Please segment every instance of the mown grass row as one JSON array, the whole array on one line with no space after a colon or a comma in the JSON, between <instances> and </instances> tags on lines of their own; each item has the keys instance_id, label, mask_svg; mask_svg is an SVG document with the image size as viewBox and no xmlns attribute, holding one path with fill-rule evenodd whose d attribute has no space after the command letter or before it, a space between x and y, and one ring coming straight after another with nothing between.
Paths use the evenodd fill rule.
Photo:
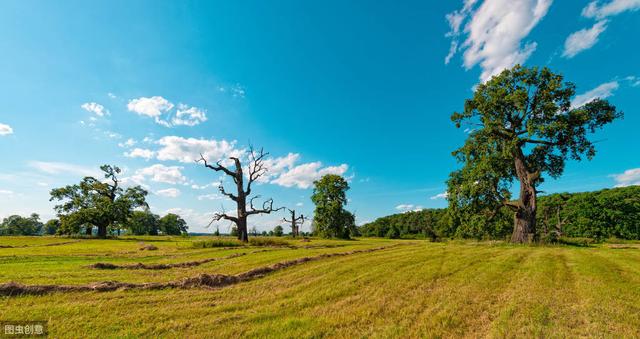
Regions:
<instances>
[{"instance_id":1,"label":"mown grass row","mask_svg":"<svg viewBox=\"0 0 640 339\"><path fill-rule=\"evenodd\" d=\"M104 293L74 293L0 299L0 319L49 319L52 337L296 337L462 337L640 337L640 250L632 248L622 249L568 247L540 247L453 243L445 244L417 242L383 251L311 262L283 270L263 278L216 290L123 291ZM312 252L344 251L346 247L359 248L379 245L379 240L361 240L341 248L305 249L280 249L238 258L234 267L257 267L292 254L307 255ZM190 249L194 254L202 251L227 252L235 250ZM209 270L234 270L226 266L215 266Z\"/></svg>"}]
</instances>

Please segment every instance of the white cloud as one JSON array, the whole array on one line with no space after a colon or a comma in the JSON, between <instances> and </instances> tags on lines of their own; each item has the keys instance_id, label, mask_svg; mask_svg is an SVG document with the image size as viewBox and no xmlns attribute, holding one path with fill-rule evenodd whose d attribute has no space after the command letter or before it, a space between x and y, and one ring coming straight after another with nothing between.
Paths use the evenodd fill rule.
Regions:
<instances>
[{"instance_id":1,"label":"white cloud","mask_svg":"<svg viewBox=\"0 0 640 339\"><path fill-rule=\"evenodd\" d=\"M416 212L420 211L424 209L423 206L410 204L400 204L395 207L397 211L398 210L403 212L407 212L412 211Z\"/></svg>"},{"instance_id":2,"label":"white cloud","mask_svg":"<svg viewBox=\"0 0 640 339\"><path fill-rule=\"evenodd\" d=\"M222 196L218 194L207 194L203 195L200 195L196 198L199 200L221 200L222 198Z\"/></svg>"},{"instance_id":3,"label":"white cloud","mask_svg":"<svg viewBox=\"0 0 640 339\"><path fill-rule=\"evenodd\" d=\"M167 188L169 189L158 190L156 193L157 195L165 197L175 198L177 197L181 194L180 190L179 190L175 188Z\"/></svg>"},{"instance_id":4,"label":"white cloud","mask_svg":"<svg viewBox=\"0 0 640 339\"><path fill-rule=\"evenodd\" d=\"M607 18L611 17L626 11L634 11L640 9L640 0L613 0L601 5L599 1L593 1L586 6L582 11L582 16L588 18L593 18L599 20L589 29L586 28L573 33L566 39L563 56L567 58L571 58L581 52L594 46L598 41L599 35L606 30Z\"/></svg>"},{"instance_id":5,"label":"white cloud","mask_svg":"<svg viewBox=\"0 0 640 339\"><path fill-rule=\"evenodd\" d=\"M110 92L106 94L108 95L108 97L112 99L116 99L117 97L116 95Z\"/></svg>"},{"instance_id":6,"label":"white cloud","mask_svg":"<svg viewBox=\"0 0 640 339\"><path fill-rule=\"evenodd\" d=\"M614 179L617 182L616 187L622 187L636 185L640 185L640 168L636 168L627 170L621 174L613 175Z\"/></svg>"},{"instance_id":7,"label":"white cloud","mask_svg":"<svg viewBox=\"0 0 640 339\"><path fill-rule=\"evenodd\" d=\"M156 142L163 147L157 151L157 160L173 160L188 163L192 163L200 158L200 154L210 161L214 162L232 156L241 156L244 151L235 149L235 141L230 142L225 140L214 140L190 138L185 138L177 136L165 136Z\"/></svg>"},{"instance_id":8,"label":"white cloud","mask_svg":"<svg viewBox=\"0 0 640 339\"><path fill-rule=\"evenodd\" d=\"M239 84L235 84L235 85L231 87L232 96L238 98L245 98L246 92L244 88Z\"/></svg>"},{"instance_id":9,"label":"white cloud","mask_svg":"<svg viewBox=\"0 0 640 339\"><path fill-rule=\"evenodd\" d=\"M35 169L48 174L66 174L84 176L94 176L99 174L99 170L95 169L78 165L60 162L52 162L34 161L29 162L29 166Z\"/></svg>"},{"instance_id":10,"label":"white cloud","mask_svg":"<svg viewBox=\"0 0 640 339\"><path fill-rule=\"evenodd\" d=\"M629 10L634 11L640 9L640 0L613 0L600 6L598 1L593 1L587 6L583 9L582 13L583 17L600 19L616 15Z\"/></svg>"},{"instance_id":11,"label":"white cloud","mask_svg":"<svg viewBox=\"0 0 640 339\"><path fill-rule=\"evenodd\" d=\"M344 164L338 166L322 167L322 162L313 162L311 163L307 163L296 166L283 173L276 179L270 182L276 184L286 187L296 187L306 189L310 187L313 183L313 181L317 180L323 176L329 174L343 175L348 169L348 165Z\"/></svg>"},{"instance_id":12,"label":"white cloud","mask_svg":"<svg viewBox=\"0 0 640 339\"><path fill-rule=\"evenodd\" d=\"M10 190L0 189L0 195L13 195L14 193L14 192Z\"/></svg>"},{"instance_id":13,"label":"white cloud","mask_svg":"<svg viewBox=\"0 0 640 339\"><path fill-rule=\"evenodd\" d=\"M177 166L167 166L160 164L156 164L136 171L136 175L143 178L150 177L151 181L172 184L182 184L187 182L187 178L182 174L183 167Z\"/></svg>"},{"instance_id":14,"label":"white cloud","mask_svg":"<svg viewBox=\"0 0 640 339\"><path fill-rule=\"evenodd\" d=\"M217 187L222 183L219 181L217 182L213 182L208 184L202 185L192 184L191 187L192 189L197 190L203 190L212 187Z\"/></svg>"},{"instance_id":15,"label":"white cloud","mask_svg":"<svg viewBox=\"0 0 640 339\"><path fill-rule=\"evenodd\" d=\"M438 194L430 197L431 200L444 199L446 199L448 197L448 193L447 192L443 192L443 193Z\"/></svg>"},{"instance_id":16,"label":"white cloud","mask_svg":"<svg viewBox=\"0 0 640 339\"><path fill-rule=\"evenodd\" d=\"M619 86L618 81L612 81L610 82L604 83L593 89L583 94L577 96L572 100L571 105L572 108L578 108L598 98L603 99L610 97L613 93Z\"/></svg>"},{"instance_id":17,"label":"white cloud","mask_svg":"<svg viewBox=\"0 0 640 339\"><path fill-rule=\"evenodd\" d=\"M538 45L534 42L527 42L522 47L522 40L527 37L532 30L547 13L553 0L486 0L475 9L476 0L466 0L462 9L449 14L446 17L450 26L450 32L446 35L452 38L452 43L449 53L445 59L447 63L456 52L464 50L463 59L465 68L469 69L479 64L482 68L481 81L486 81L506 68L510 68L516 64L524 63L535 50ZM463 32L466 38L460 46L458 41L461 27L466 21Z\"/></svg>"},{"instance_id":18,"label":"white cloud","mask_svg":"<svg viewBox=\"0 0 640 339\"><path fill-rule=\"evenodd\" d=\"M300 207L304 206L305 205L301 202L299 202L295 204L297 205L295 206Z\"/></svg>"},{"instance_id":19,"label":"white cloud","mask_svg":"<svg viewBox=\"0 0 640 339\"><path fill-rule=\"evenodd\" d=\"M128 148L133 146L137 144L137 141L131 138L129 138L123 143L118 143L118 146L124 148Z\"/></svg>"},{"instance_id":20,"label":"white cloud","mask_svg":"<svg viewBox=\"0 0 640 339\"><path fill-rule=\"evenodd\" d=\"M175 106L166 99L160 96L154 96L152 97L142 97L135 99L130 100L127 105L127 109L132 112L149 117L154 118L155 122L164 126L168 127L171 125L160 117L164 114L168 112Z\"/></svg>"},{"instance_id":21,"label":"white cloud","mask_svg":"<svg viewBox=\"0 0 640 339\"><path fill-rule=\"evenodd\" d=\"M291 169L300 158L300 154L294 153L288 153L288 155L283 157L265 159L263 164L267 171L264 176L260 178L260 182L268 182L272 179L279 176L283 173Z\"/></svg>"},{"instance_id":22,"label":"white cloud","mask_svg":"<svg viewBox=\"0 0 640 339\"><path fill-rule=\"evenodd\" d=\"M4 124L0 123L0 136L8 135L13 134L13 130L12 127L6 124Z\"/></svg>"},{"instance_id":23,"label":"white cloud","mask_svg":"<svg viewBox=\"0 0 640 339\"><path fill-rule=\"evenodd\" d=\"M606 29L607 20L596 22L591 28L586 28L573 33L566 39L562 56L570 59L582 51L590 48L598 42L598 36Z\"/></svg>"},{"instance_id":24,"label":"white cloud","mask_svg":"<svg viewBox=\"0 0 640 339\"><path fill-rule=\"evenodd\" d=\"M147 160L149 160L154 157L155 153L154 151L148 149L136 148L134 150L133 148L130 152L126 152L123 154L127 157L134 158L140 157L138 158L143 158Z\"/></svg>"},{"instance_id":25,"label":"white cloud","mask_svg":"<svg viewBox=\"0 0 640 339\"><path fill-rule=\"evenodd\" d=\"M81 109L82 108L87 111L95 114L98 116L102 117L110 114L109 112L104 106L94 102L89 102L81 105Z\"/></svg>"},{"instance_id":26,"label":"white cloud","mask_svg":"<svg viewBox=\"0 0 640 339\"><path fill-rule=\"evenodd\" d=\"M207 119L205 110L195 107L190 107L183 104L179 104L175 117L171 120L174 125L179 125L194 126L201 123L206 121Z\"/></svg>"}]
</instances>

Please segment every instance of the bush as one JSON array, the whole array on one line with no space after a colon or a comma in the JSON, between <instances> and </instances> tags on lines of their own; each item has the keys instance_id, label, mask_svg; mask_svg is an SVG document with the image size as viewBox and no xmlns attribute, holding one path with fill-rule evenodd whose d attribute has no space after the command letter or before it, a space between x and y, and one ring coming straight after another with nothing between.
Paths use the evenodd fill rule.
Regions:
<instances>
[{"instance_id":1,"label":"bush","mask_svg":"<svg viewBox=\"0 0 640 339\"><path fill-rule=\"evenodd\" d=\"M239 241L230 239L215 239L212 240L196 241L191 244L195 248L206 248L227 247L239 247L245 245Z\"/></svg>"},{"instance_id":2,"label":"bush","mask_svg":"<svg viewBox=\"0 0 640 339\"><path fill-rule=\"evenodd\" d=\"M249 239L249 244L253 246L268 246L287 247L291 247L290 243L283 239L273 238L266 238L262 237L258 238L254 237Z\"/></svg>"}]
</instances>

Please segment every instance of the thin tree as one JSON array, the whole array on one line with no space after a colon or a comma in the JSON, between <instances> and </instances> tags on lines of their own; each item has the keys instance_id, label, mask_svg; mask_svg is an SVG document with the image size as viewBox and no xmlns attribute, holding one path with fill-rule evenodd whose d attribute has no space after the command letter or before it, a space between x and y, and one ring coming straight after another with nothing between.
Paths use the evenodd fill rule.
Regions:
<instances>
[{"instance_id":1,"label":"thin tree","mask_svg":"<svg viewBox=\"0 0 640 339\"><path fill-rule=\"evenodd\" d=\"M296 211L291 209L286 209L290 212L291 216L290 220L287 220L286 217L281 220L284 222L290 223L292 232L292 236L295 237L299 236L299 226L303 224L305 220L305 219L304 215L300 214L302 215L296 217Z\"/></svg>"},{"instance_id":2,"label":"thin tree","mask_svg":"<svg viewBox=\"0 0 640 339\"><path fill-rule=\"evenodd\" d=\"M251 215L262 214L269 214L282 208L273 208L273 199L270 198L262 203L262 208L256 208L254 205L254 200L260 198L259 194L251 197L254 182L265 175L267 171L264 161L269 154L261 148L257 151L250 145L247 159L249 163L246 169L247 173L244 172L241 161L238 157L228 157L233 161L234 167L233 169L221 164L221 160L217 161L215 165L208 163L202 154L198 162L202 162L205 167L217 172L222 172L233 179L235 186L235 193L227 192L222 183L218 187L220 193L236 203L236 216L230 215L224 212L215 212L212 222L224 219L233 222L237 227L237 238L244 242L248 242L247 218Z\"/></svg>"}]
</instances>

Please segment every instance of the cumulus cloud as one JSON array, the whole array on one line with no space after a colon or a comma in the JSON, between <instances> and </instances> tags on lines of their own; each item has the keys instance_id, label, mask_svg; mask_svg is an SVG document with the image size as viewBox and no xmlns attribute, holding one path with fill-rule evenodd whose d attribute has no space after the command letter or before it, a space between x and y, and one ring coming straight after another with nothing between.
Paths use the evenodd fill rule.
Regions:
<instances>
[{"instance_id":1,"label":"cumulus cloud","mask_svg":"<svg viewBox=\"0 0 640 339\"><path fill-rule=\"evenodd\" d=\"M151 181L170 184L182 184L187 182L187 178L182 174L183 167L177 166L167 166L160 164L156 164L136 171L136 175L143 178L149 177Z\"/></svg>"},{"instance_id":2,"label":"cumulus cloud","mask_svg":"<svg viewBox=\"0 0 640 339\"><path fill-rule=\"evenodd\" d=\"M494 75L517 64L524 63L535 50L538 45L534 42L526 42L523 46L522 42L547 13L553 0L486 0L476 6L477 0L465 0L462 9L449 13L446 17L450 27L450 32L446 34L452 39L449 53L445 59L445 63L449 62L456 52L464 50L463 59L463 65L467 70L479 64L482 69L480 80L484 82ZM459 43L460 35L467 35L463 43ZM460 31L463 24L465 29Z\"/></svg>"},{"instance_id":3,"label":"cumulus cloud","mask_svg":"<svg viewBox=\"0 0 640 339\"><path fill-rule=\"evenodd\" d=\"M635 185L640 185L640 168L635 168L633 169L629 169L620 174L613 175L614 179L616 182L616 187L623 187Z\"/></svg>"},{"instance_id":4,"label":"cumulus cloud","mask_svg":"<svg viewBox=\"0 0 640 339\"><path fill-rule=\"evenodd\" d=\"M153 118L155 122L166 127L179 126L194 126L206 121L207 119L205 110L200 108L195 107L180 103L177 107L172 119L169 118L175 105L168 100L160 96L154 96L152 97L142 97L130 100L127 106L128 110L137 114Z\"/></svg>"},{"instance_id":5,"label":"cumulus cloud","mask_svg":"<svg viewBox=\"0 0 640 339\"><path fill-rule=\"evenodd\" d=\"M136 148L128 152L123 153L126 157L135 158L143 158L147 160L149 160L154 157L155 153L154 151L148 149Z\"/></svg>"},{"instance_id":6,"label":"cumulus cloud","mask_svg":"<svg viewBox=\"0 0 640 339\"><path fill-rule=\"evenodd\" d=\"M443 193L438 194L430 197L431 200L446 199L448 197L448 193L447 192L443 192Z\"/></svg>"},{"instance_id":7,"label":"cumulus cloud","mask_svg":"<svg viewBox=\"0 0 640 339\"><path fill-rule=\"evenodd\" d=\"M235 149L235 141L218 140L210 139L185 138L177 136L165 136L156 142L161 146L157 153L157 159L165 161L172 160L187 163L192 163L200 158L200 154L210 161L215 161L227 158L231 156L237 157L241 156L244 150Z\"/></svg>"},{"instance_id":8,"label":"cumulus cloud","mask_svg":"<svg viewBox=\"0 0 640 339\"><path fill-rule=\"evenodd\" d=\"M160 96L154 96L152 97L142 97L130 100L127 106L128 110L137 114L153 118L156 123L169 127L171 125L166 121L161 118L163 114L168 112L175 106L166 99Z\"/></svg>"},{"instance_id":9,"label":"cumulus cloud","mask_svg":"<svg viewBox=\"0 0 640 339\"><path fill-rule=\"evenodd\" d=\"M571 103L571 108L578 108L598 98L603 99L610 97L613 93L619 86L618 81L613 81L604 83L595 88L580 95L575 96Z\"/></svg>"},{"instance_id":10,"label":"cumulus cloud","mask_svg":"<svg viewBox=\"0 0 640 339\"><path fill-rule=\"evenodd\" d=\"M562 56L570 59L582 51L591 48L598 40L599 35L606 29L607 20L603 20L596 23L590 28L586 28L573 33L566 39Z\"/></svg>"},{"instance_id":11,"label":"cumulus cloud","mask_svg":"<svg viewBox=\"0 0 640 339\"><path fill-rule=\"evenodd\" d=\"M12 127L6 124L4 124L0 123L0 136L3 136L13 134L13 130Z\"/></svg>"},{"instance_id":12,"label":"cumulus cloud","mask_svg":"<svg viewBox=\"0 0 640 339\"><path fill-rule=\"evenodd\" d=\"M343 175L348 169L348 165L344 164L337 166L322 167L322 162L313 162L311 163L307 163L296 166L283 173L276 179L270 182L286 187L297 187L303 189L307 189L317 180L323 176L329 174Z\"/></svg>"},{"instance_id":13,"label":"cumulus cloud","mask_svg":"<svg viewBox=\"0 0 640 339\"><path fill-rule=\"evenodd\" d=\"M207 120L205 111L196 107L190 107L183 104L179 104L176 113L175 117L171 120L174 125L179 125L194 126Z\"/></svg>"},{"instance_id":14,"label":"cumulus cloud","mask_svg":"<svg viewBox=\"0 0 640 339\"><path fill-rule=\"evenodd\" d=\"M81 105L81 109L82 108L87 111L95 114L98 116L102 117L106 115L109 115L109 112L104 106L94 102L89 102Z\"/></svg>"},{"instance_id":15,"label":"cumulus cloud","mask_svg":"<svg viewBox=\"0 0 640 339\"><path fill-rule=\"evenodd\" d=\"M181 193L180 190L179 190L175 188L167 188L169 189L158 190L156 193L157 195L165 197L174 198L178 197Z\"/></svg>"}]
</instances>

